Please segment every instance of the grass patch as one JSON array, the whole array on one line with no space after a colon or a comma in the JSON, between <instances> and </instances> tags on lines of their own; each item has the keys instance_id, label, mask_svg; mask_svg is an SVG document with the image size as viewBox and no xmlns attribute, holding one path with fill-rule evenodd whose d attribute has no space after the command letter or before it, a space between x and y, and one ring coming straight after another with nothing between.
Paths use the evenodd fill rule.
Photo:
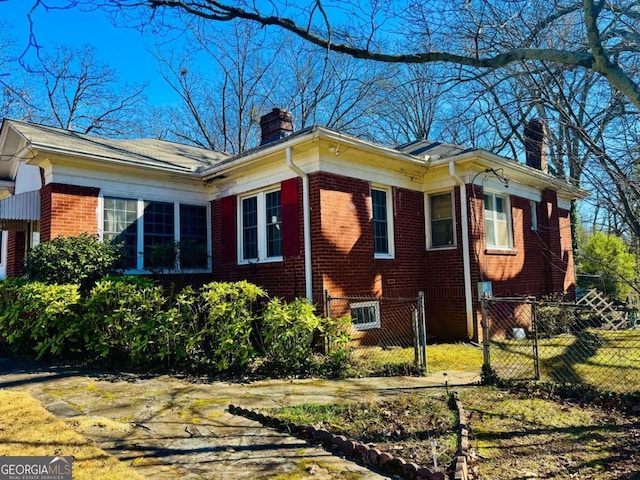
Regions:
<instances>
[{"instance_id":1,"label":"grass patch","mask_svg":"<svg viewBox=\"0 0 640 480\"><path fill-rule=\"evenodd\" d=\"M367 444L374 444L382 450L390 451L408 461L416 462L420 465L429 465L432 461L429 440L435 440L439 447L439 463L443 465L451 463L457 446L457 436L455 432L458 416L448 408L445 396L433 397L414 395L397 395L377 401L364 400L358 403L343 402L329 405L321 405L310 403L289 407L283 407L269 410L270 415L302 425L310 425L330 431Z\"/></svg>"},{"instance_id":2,"label":"grass patch","mask_svg":"<svg viewBox=\"0 0 640 480\"><path fill-rule=\"evenodd\" d=\"M527 394L511 394L489 386L461 391L460 397L470 417L472 445L479 457L478 467L481 478L491 478L495 480L510 480L514 478L559 478L640 479L640 459L636 453L640 447L640 426L637 419L629 418L597 408L583 407L565 402L558 402L540 398L533 398Z\"/></svg>"},{"instance_id":3,"label":"grass patch","mask_svg":"<svg viewBox=\"0 0 640 480\"><path fill-rule=\"evenodd\" d=\"M540 380L558 383L569 383L589 385L599 389L622 393L637 390L637 386L640 381L640 330L613 331L596 329L587 329L575 334L565 334L538 340L538 348L540 371ZM498 376L505 379L514 378L534 378L532 341L528 339L522 340L505 340L492 343L491 353L492 365Z\"/></svg>"},{"instance_id":4,"label":"grass patch","mask_svg":"<svg viewBox=\"0 0 640 480\"><path fill-rule=\"evenodd\" d=\"M413 347L384 349L377 347L357 347L352 352L351 359L354 369L358 375L369 376L417 375L424 373L415 367L415 353ZM446 371L480 370L483 362L483 353L481 347L462 343L454 343L452 344L429 344L426 349L427 357L427 373Z\"/></svg>"},{"instance_id":5,"label":"grass patch","mask_svg":"<svg viewBox=\"0 0 640 480\"><path fill-rule=\"evenodd\" d=\"M145 478L89 442L81 435L70 428L61 420L55 418L38 402L26 393L16 392L0 391L0 455L7 456L73 456L73 480L128 480Z\"/></svg>"}]
</instances>

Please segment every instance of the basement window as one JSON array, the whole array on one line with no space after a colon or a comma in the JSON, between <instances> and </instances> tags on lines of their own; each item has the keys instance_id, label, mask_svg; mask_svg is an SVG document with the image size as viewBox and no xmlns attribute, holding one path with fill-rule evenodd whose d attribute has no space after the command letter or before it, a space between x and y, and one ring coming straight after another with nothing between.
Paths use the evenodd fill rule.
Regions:
<instances>
[{"instance_id":1,"label":"basement window","mask_svg":"<svg viewBox=\"0 0 640 480\"><path fill-rule=\"evenodd\" d=\"M380 319L380 314L379 301L369 301L365 302L350 303L350 312L352 320L353 328L357 330L365 330L379 328L381 324Z\"/></svg>"}]
</instances>

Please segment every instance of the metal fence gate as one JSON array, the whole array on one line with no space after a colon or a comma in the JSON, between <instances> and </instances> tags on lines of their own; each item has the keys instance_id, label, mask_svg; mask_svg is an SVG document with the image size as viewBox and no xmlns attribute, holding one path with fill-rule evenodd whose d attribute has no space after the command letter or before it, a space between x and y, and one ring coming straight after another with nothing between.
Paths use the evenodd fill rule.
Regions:
<instances>
[{"instance_id":1,"label":"metal fence gate","mask_svg":"<svg viewBox=\"0 0 640 480\"><path fill-rule=\"evenodd\" d=\"M351 343L352 359L357 362L373 365L390 365L411 364L422 370L426 370L426 321L424 296L422 292L415 298L396 298L355 296L333 297L326 290L325 295L325 312L327 316L335 318L347 315L352 319Z\"/></svg>"},{"instance_id":2,"label":"metal fence gate","mask_svg":"<svg viewBox=\"0 0 640 480\"><path fill-rule=\"evenodd\" d=\"M545 300L539 301L533 298L482 298L484 361L501 379L533 380L588 385L615 392L640 391L640 328L636 311L623 305L616 305L597 293L591 292L578 302L572 303Z\"/></svg>"}]
</instances>

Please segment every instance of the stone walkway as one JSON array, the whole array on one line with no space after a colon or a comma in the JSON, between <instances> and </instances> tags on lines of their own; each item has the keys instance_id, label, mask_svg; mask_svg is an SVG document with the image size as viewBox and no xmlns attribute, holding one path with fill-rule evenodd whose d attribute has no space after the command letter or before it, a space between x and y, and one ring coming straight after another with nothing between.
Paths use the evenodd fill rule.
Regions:
<instances>
[{"instance_id":1,"label":"stone walkway","mask_svg":"<svg viewBox=\"0 0 640 480\"><path fill-rule=\"evenodd\" d=\"M425 377L402 377L335 380L274 380L249 383L229 383L225 382L201 383L188 379L171 376L145 376L92 371L61 367L45 368L21 364L0 357L0 388L25 391L41 401L56 416L64 419L107 452L134 467L141 474L152 479L262 479L294 472L307 472L312 479L359 478L363 480L387 478L303 441L262 427L259 423L227 413L228 404L233 404L252 409L261 409L307 402L329 403L339 399L358 400L405 392L421 393L442 392L446 378L450 387L470 384L479 380L478 372L442 372Z\"/></svg>"}]
</instances>

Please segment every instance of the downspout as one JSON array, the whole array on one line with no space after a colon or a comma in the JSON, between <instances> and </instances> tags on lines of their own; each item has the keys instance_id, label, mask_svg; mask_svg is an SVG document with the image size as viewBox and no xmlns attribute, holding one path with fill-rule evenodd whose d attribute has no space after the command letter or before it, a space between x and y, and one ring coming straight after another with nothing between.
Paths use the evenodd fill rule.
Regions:
<instances>
[{"instance_id":1,"label":"downspout","mask_svg":"<svg viewBox=\"0 0 640 480\"><path fill-rule=\"evenodd\" d=\"M313 303L312 272L311 241L311 230L309 190L309 179L308 175L292 162L292 147L286 147L286 163L289 168L295 172L298 176L302 178L303 184L303 211L304 249L305 275L306 297L310 303Z\"/></svg>"},{"instance_id":2,"label":"downspout","mask_svg":"<svg viewBox=\"0 0 640 480\"><path fill-rule=\"evenodd\" d=\"M467 325L467 335L469 339L473 339L473 305L470 258L469 231L468 224L468 204L466 188L466 184L456 174L454 161L449 161L449 173L451 177L460 187L461 221L463 256L463 269L465 296L465 305Z\"/></svg>"}]
</instances>

